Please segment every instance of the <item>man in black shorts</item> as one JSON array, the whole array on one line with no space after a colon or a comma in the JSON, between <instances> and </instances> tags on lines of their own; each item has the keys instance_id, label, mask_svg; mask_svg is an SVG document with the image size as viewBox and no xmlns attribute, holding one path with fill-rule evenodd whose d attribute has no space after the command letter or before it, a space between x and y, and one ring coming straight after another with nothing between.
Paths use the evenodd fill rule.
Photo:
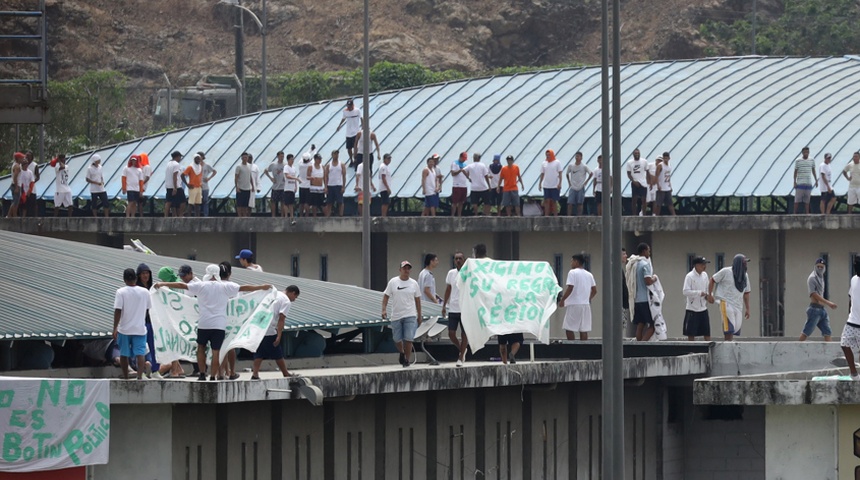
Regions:
<instances>
[{"instance_id":1,"label":"man in black shorts","mask_svg":"<svg viewBox=\"0 0 860 480\"><path fill-rule=\"evenodd\" d=\"M459 304L459 290L457 284L457 276L459 271L465 262L465 256L462 252L458 251L454 253L454 260L455 268L453 268L446 274L446 290L444 296L442 308L442 314L444 318L447 312L449 338L458 350L458 358L456 366L463 366L468 345L468 340L465 331L461 329L461 337L458 341L457 335L457 331L461 324L461 312Z\"/></svg>"},{"instance_id":2,"label":"man in black shorts","mask_svg":"<svg viewBox=\"0 0 860 480\"><path fill-rule=\"evenodd\" d=\"M524 337L523 333L511 333L513 334L499 335L498 337L499 349L501 357L503 363L507 365L510 360L510 364L516 364L516 360L515 356L524 341Z\"/></svg>"},{"instance_id":3,"label":"man in black shorts","mask_svg":"<svg viewBox=\"0 0 860 480\"><path fill-rule=\"evenodd\" d=\"M292 305L299 295L299 288L295 285L291 285L286 288L284 293L278 292L276 300L271 305L272 316L266 334L254 354L254 359L251 380L259 380L260 368L264 359L275 360L284 378L290 376L284 358L284 351L280 345L286 317Z\"/></svg>"},{"instance_id":4,"label":"man in black shorts","mask_svg":"<svg viewBox=\"0 0 860 480\"><path fill-rule=\"evenodd\" d=\"M379 194L381 201L381 216L387 217L390 200L390 196L392 192L390 167L389 166L391 162L391 155L387 153L383 155L383 163L380 167L378 173L380 181L380 189Z\"/></svg>"},{"instance_id":5,"label":"man in black shorts","mask_svg":"<svg viewBox=\"0 0 860 480\"><path fill-rule=\"evenodd\" d=\"M702 336L705 341L710 341L710 328L707 304L715 301L708 293L709 279L706 269L709 261L703 257L695 257L692 261L693 269L686 275L683 286L683 293L686 298L686 308L683 327L683 334L692 342L696 336Z\"/></svg>"}]
</instances>

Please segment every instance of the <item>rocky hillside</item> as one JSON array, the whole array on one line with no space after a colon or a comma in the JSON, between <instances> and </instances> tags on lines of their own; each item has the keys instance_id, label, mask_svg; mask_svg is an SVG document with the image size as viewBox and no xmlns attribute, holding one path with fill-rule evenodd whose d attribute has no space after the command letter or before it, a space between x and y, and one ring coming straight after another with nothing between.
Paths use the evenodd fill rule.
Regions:
<instances>
[{"instance_id":1,"label":"rocky hillside","mask_svg":"<svg viewBox=\"0 0 860 480\"><path fill-rule=\"evenodd\" d=\"M600 2L590 0L371 0L371 59L418 63L436 69L454 69L471 72L512 65L548 65L577 62L594 65L600 61ZM235 8L212 0L48 0L50 47L49 76L54 79L69 79L89 70L111 69L120 71L142 84L163 85L165 73L174 86L192 84L204 74L233 73ZM363 2L359 0L267 0L269 75L307 70L335 70L360 66L363 36ZM697 28L702 19L717 16L721 19L743 15L741 2L730 0L624 0L622 7L622 61L702 57L705 45L698 37ZM245 17L245 51L247 74L260 72L261 35L252 18ZM29 28L25 20L13 19L0 26L3 31ZM0 44L0 52L3 56L26 46L7 41ZM262 0L243 0L243 4L262 17ZM5 0L6 6L37 5L36 0ZM0 77L14 76L17 72L7 64Z\"/></svg>"}]
</instances>

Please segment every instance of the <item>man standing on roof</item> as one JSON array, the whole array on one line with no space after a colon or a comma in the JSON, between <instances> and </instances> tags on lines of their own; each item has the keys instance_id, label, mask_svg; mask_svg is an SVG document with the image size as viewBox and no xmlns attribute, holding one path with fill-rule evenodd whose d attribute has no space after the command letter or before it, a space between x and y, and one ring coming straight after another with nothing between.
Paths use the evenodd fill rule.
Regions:
<instances>
[{"instance_id":1,"label":"man standing on roof","mask_svg":"<svg viewBox=\"0 0 860 480\"><path fill-rule=\"evenodd\" d=\"M855 364L854 351L860 349L860 256L856 256L852 259L853 275L850 280L849 295L849 311L847 320L840 338L840 345L849 368L851 380L856 381L860 381L860 375Z\"/></svg>"},{"instance_id":2,"label":"man standing on roof","mask_svg":"<svg viewBox=\"0 0 860 480\"><path fill-rule=\"evenodd\" d=\"M842 174L849 182L849 186L847 194L848 213L851 214L853 210L853 205L860 205L860 152L854 152L852 159L844 168Z\"/></svg>"},{"instance_id":3,"label":"man standing on roof","mask_svg":"<svg viewBox=\"0 0 860 480\"><path fill-rule=\"evenodd\" d=\"M356 193L357 204L358 206L356 214L357 216L361 216L363 207L364 197L362 175L363 171L362 167L355 170L355 183L353 191ZM371 197L376 191L376 189L372 174L371 173L369 185L371 192Z\"/></svg>"},{"instance_id":4,"label":"man standing on roof","mask_svg":"<svg viewBox=\"0 0 860 480\"><path fill-rule=\"evenodd\" d=\"M459 272L466 260L465 255L459 251L454 252L454 260L455 268L450 269L446 276L446 289L442 306L442 316L445 317L447 312L449 338L458 350L458 359L456 363L457 368L463 366L468 346L468 341L466 333L461 327L461 310L459 302L459 290L457 282L457 277ZM459 341L457 338L457 331L459 327L461 334Z\"/></svg>"},{"instance_id":5,"label":"man standing on roof","mask_svg":"<svg viewBox=\"0 0 860 480\"><path fill-rule=\"evenodd\" d=\"M655 332L655 324L650 306L648 287L657 281L657 276L653 274L651 260L651 247L646 243L640 243L637 248L637 255L628 258L627 274L628 290L634 301L633 323L636 327L636 341L648 341Z\"/></svg>"},{"instance_id":6,"label":"man standing on roof","mask_svg":"<svg viewBox=\"0 0 860 480\"><path fill-rule=\"evenodd\" d=\"M355 108L354 103L352 99L348 99L341 119L335 131L339 131L346 123L346 147L348 154L350 166L355 166L356 141L356 137L363 127L363 121L361 111Z\"/></svg>"},{"instance_id":7,"label":"man standing on roof","mask_svg":"<svg viewBox=\"0 0 860 480\"><path fill-rule=\"evenodd\" d=\"M211 265L206 267L206 274L201 281L187 284L180 282L160 282L153 285L157 289L163 287L187 290L198 298L199 315L197 333L197 355L198 367L200 372L198 380L206 381L206 347L210 344L212 351L212 364L210 380L216 380L216 375L220 369L220 350L224 340L227 323L226 313L230 297L235 297L240 292L266 290L273 287L269 285L245 285L241 286L228 280L230 275L229 271L222 265ZM217 380L223 380L224 376L219 376Z\"/></svg>"},{"instance_id":8,"label":"man standing on roof","mask_svg":"<svg viewBox=\"0 0 860 480\"><path fill-rule=\"evenodd\" d=\"M710 328L707 304L713 303L714 299L708 292L709 279L706 270L709 261L703 257L695 257L692 261L693 268L685 277L682 291L686 299L686 307L683 328L683 333L690 341L694 341L696 336L702 336L705 341L710 341Z\"/></svg>"},{"instance_id":9,"label":"man standing on roof","mask_svg":"<svg viewBox=\"0 0 860 480\"><path fill-rule=\"evenodd\" d=\"M308 175L309 168L312 164L313 154L307 152L302 155L302 162L297 168L299 180L299 216L309 216L310 194L310 181ZM313 145L311 150L314 150Z\"/></svg>"},{"instance_id":10,"label":"man standing on roof","mask_svg":"<svg viewBox=\"0 0 860 480\"><path fill-rule=\"evenodd\" d=\"M667 207L670 215L675 216L676 214L672 198L672 192L671 177L673 169L670 165L670 156L669 152L663 152L662 161L658 163L655 173L655 180L657 191L654 205L651 211L657 216L661 215L663 205Z\"/></svg>"},{"instance_id":11,"label":"man standing on roof","mask_svg":"<svg viewBox=\"0 0 860 480\"><path fill-rule=\"evenodd\" d=\"M144 182L143 173L139 166L140 158L136 155L132 155L122 173L122 192L127 195L127 200L126 217L132 217L136 216L137 209L139 206L140 197Z\"/></svg>"},{"instance_id":12,"label":"man standing on roof","mask_svg":"<svg viewBox=\"0 0 860 480\"><path fill-rule=\"evenodd\" d=\"M597 156L598 167L594 170L593 183L593 194L597 208L597 215L601 217L603 208L603 165L602 167L603 159L602 155ZM610 175L609 182L611 186L611 177Z\"/></svg>"},{"instance_id":13,"label":"man standing on roof","mask_svg":"<svg viewBox=\"0 0 860 480\"><path fill-rule=\"evenodd\" d=\"M594 175L591 169L582 162L583 156L582 152L577 151L575 155L575 161L567 167L566 175L570 189L567 204L567 215L572 217L574 206L576 209L576 215L580 217L583 213L583 207L585 199L585 190L588 183Z\"/></svg>"},{"instance_id":14,"label":"man standing on roof","mask_svg":"<svg viewBox=\"0 0 860 480\"><path fill-rule=\"evenodd\" d=\"M136 285L137 277L134 269L126 268L123 274L124 286L116 291L114 305L114 315L113 338L120 347L120 362L122 370L122 378L128 380L129 358L134 355L137 361L137 380L143 379L144 369L148 375L150 370L141 367L146 365L146 340L147 334L145 319L151 306L151 297L146 289Z\"/></svg>"},{"instance_id":15,"label":"man standing on roof","mask_svg":"<svg viewBox=\"0 0 860 480\"><path fill-rule=\"evenodd\" d=\"M370 133L371 147L371 151L369 155L364 152L364 145L362 138L363 131L359 130L355 137L355 145L354 149L357 153L355 155L355 163L354 165L356 172L359 171L359 166L362 164L365 157L369 158L368 168L371 172L374 159L374 149L378 156L380 153L380 145L376 134L372 130Z\"/></svg>"},{"instance_id":16,"label":"man standing on roof","mask_svg":"<svg viewBox=\"0 0 860 480\"><path fill-rule=\"evenodd\" d=\"M543 212L544 216L558 216L556 205L560 198L560 189L562 185L562 180L563 168L557 159L553 150L549 149L545 152L546 159L541 166L541 171L539 181L539 185L543 190L544 195L543 208Z\"/></svg>"},{"instance_id":17,"label":"man standing on roof","mask_svg":"<svg viewBox=\"0 0 860 480\"><path fill-rule=\"evenodd\" d=\"M507 165L501 168L499 176L500 182L497 189L502 191L500 210L504 208L507 216L511 216L513 207L516 216L521 216L521 210L517 182L524 188L519 168L514 162L514 158L511 154L506 157Z\"/></svg>"},{"instance_id":18,"label":"man standing on roof","mask_svg":"<svg viewBox=\"0 0 860 480\"><path fill-rule=\"evenodd\" d=\"M403 367L409 367L411 363L412 345L417 329L421 322L421 293L418 283L410 277L412 264L405 260L400 263L399 276L392 278L385 289L382 304L382 319L388 318L387 309L390 299L392 304L392 311L390 324L393 335L393 340L400 354L400 362Z\"/></svg>"},{"instance_id":19,"label":"man standing on roof","mask_svg":"<svg viewBox=\"0 0 860 480\"><path fill-rule=\"evenodd\" d=\"M467 167L467 163L468 156L467 152L461 152L457 160L452 163L450 168L452 181L452 192L450 200L452 205L451 215L458 217L462 216L463 207L467 197L468 188L470 179Z\"/></svg>"},{"instance_id":20,"label":"man standing on roof","mask_svg":"<svg viewBox=\"0 0 860 480\"><path fill-rule=\"evenodd\" d=\"M204 152L200 151L196 153L201 159L201 163L203 170L203 175L201 184L202 202L202 214L205 218L209 216L209 181L213 179L217 172L213 167L206 162L206 157Z\"/></svg>"},{"instance_id":21,"label":"man standing on roof","mask_svg":"<svg viewBox=\"0 0 860 480\"><path fill-rule=\"evenodd\" d=\"M13 218L18 216L18 210L21 198L21 190L18 184L18 178L22 170L21 164L26 156L20 152L15 152L13 156L13 161L11 169L12 183L11 187L12 193L12 200L10 209L7 213L6 218Z\"/></svg>"},{"instance_id":22,"label":"man standing on roof","mask_svg":"<svg viewBox=\"0 0 860 480\"><path fill-rule=\"evenodd\" d=\"M331 154L332 155L331 162L324 167L324 174L326 189L326 197L324 211L326 217L331 216L333 208L337 206L338 210L337 216L343 217L344 206L343 199L344 187L346 176L346 167L343 163L339 162L339 150L333 150Z\"/></svg>"},{"instance_id":23,"label":"man standing on roof","mask_svg":"<svg viewBox=\"0 0 860 480\"><path fill-rule=\"evenodd\" d=\"M289 312L292 304L298 297L300 293L299 288L295 285L289 285L283 292L278 292L276 298L271 306L272 315L265 335L253 356L254 360L251 380L259 380L259 373L263 359L275 360L283 376L288 378L290 374L285 363L283 349L280 345L285 324L285 319Z\"/></svg>"},{"instance_id":24,"label":"man standing on roof","mask_svg":"<svg viewBox=\"0 0 860 480\"><path fill-rule=\"evenodd\" d=\"M142 218L146 199L145 196L145 192L152 174L152 168L148 159L148 155L146 153L138 154L139 159L139 166L141 170L143 179L137 210L137 215Z\"/></svg>"},{"instance_id":25,"label":"man standing on roof","mask_svg":"<svg viewBox=\"0 0 860 480\"><path fill-rule=\"evenodd\" d=\"M440 303L441 299L436 292L436 285L435 278L432 272L438 265L439 261L438 256L433 253L427 253L424 258L424 267L419 275L418 283L422 293L421 298L424 301L435 303Z\"/></svg>"},{"instance_id":26,"label":"man standing on roof","mask_svg":"<svg viewBox=\"0 0 860 480\"><path fill-rule=\"evenodd\" d=\"M325 170L322 164L322 156L318 153L313 156L314 163L307 168L307 174L310 184L310 200L309 204L313 217L317 217L317 211L319 210L325 213L324 206L326 188L325 183Z\"/></svg>"},{"instance_id":27,"label":"man standing on roof","mask_svg":"<svg viewBox=\"0 0 860 480\"><path fill-rule=\"evenodd\" d=\"M264 174L272 183L271 197L270 202L271 215L274 219L277 215L285 216L283 211L284 207L285 176L284 175L284 151L279 151L276 155L276 159L264 170Z\"/></svg>"},{"instance_id":28,"label":"man standing on roof","mask_svg":"<svg viewBox=\"0 0 860 480\"><path fill-rule=\"evenodd\" d=\"M832 155L829 153L825 153L824 160L819 167L819 188L821 193L820 206L820 212L825 215L829 215L836 201L836 199L832 187L832 170L830 164L832 160Z\"/></svg>"},{"instance_id":29,"label":"man standing on roof","mask_svg":"<svg viewBox=\"0 0 860 480\"><path fill-rule=\"evenodd\" d=\"M251 170L252 180L254 188L251 193L248 204L249 212L255 210L256 206L256 194L261 193L260 174L260 170L257 164L254 163L254 156L249 153L248 156L248 164Z\"/></svg>"},{"instance_id":30,"label":"man standing on roof","mask_svg":"<svg viewBox=\"0 0 860 480\"><path fill-rule=\"evenodd\" d=\"M235 259L239 260L240 265L244 268L254 271L263 272L263 268L259 265L253 262L255 260L253 251L249 249L244 249L239 252Z\"/></svg>"},{"instance_id":31,"label":"man standing on roof","mask_svg":"<svg viewBox=\"0 0 860 480\"><path fill-rule=\"evenodd\" d=\"M35 184L33 170L27 167L27 159L26 155L21 164L17 179L18 190L20 193L20 199L17 212L21 217L25 217L32 212L30 204L35 203L31 191Z\"/></svg>"},{"instance_id":32,"label":"man standing on roof","mask_svg":"<svg viewBox=\"0 0 860 480\"><path fill-rule=\"evenodd\" d=\"M708 294L713 298L720 301L720 308L725 341L731 341L734 335L740 335L743 320L749 319L750 311L749 305L750 283L747 271L748 258L741 254L736 254L731 266L723 268L712 277L709 284Z\"/></svg>"},{"instance_id":33,"label":"man standing on roof","mask_svg":"<svg viewBox=\"0 0 860 480\"><path fill-rule=\"evenodd\" d=\"M473 153L473 162L466 167L471 189L470 201L473 215L479 215L478 207L481 203L484 217L490 215L490 173L488 167L481 162L481 154L477 153Z\"/></svg>"},{"instance_id":34,"label":"man standing on roof","mask_svg":"<svg viewBox=\"0 0 860 480\"><path fill-rule=\"evenodd\" d=\"M199 155L195 155L193 163L187 167L182 173L182 182L188 185L188 203L191 207L192 211L192 216L196 217L200 217L200 207L202 203L202 192L203 168L202 159Z\"/></svg>"},{"instance_id":35,"label":"man standing on roof","mask_svg":"<svg viewBox=\"0 0 860 480\"><path fill-rule=\"evenodd\" d=\"M293 166L295 158L294 154L287 154L287 163L283 169L282 175L284 179L283 216L285 218L289 217L291 225L296 225L295 214L296 193L298 190L298 182L299 180L298 173Z\"/></svg>"},{"instance_id":36,"label":"man standing on roof","mask_svg":"<svg viewBox=\"0 0 860 480\"><path fill-rule=\"evenodd\" d=\"M109 217L110 212L107 194L104 185L103 171L101 165L101 157L97 154L93 154L90 159L91 164L88 168L85 181L89 184L91 196L91 206L93 216L97 216L97 211L100 206L104 211L104 217Z\"/></svg>"},{"instance_id":37,"label":"man standing on roof","mask_svg":"<svg viewBox=\"0 0 860 480\"><path fill-rule=\"evenodd\" d=\"M809 157L809 147L803 147L801 153L801 157L797 159L795 163L794 176L795 202L794 200L793 214L797 214L799 204L805 204L806 215L810 213L811 192L815 184L818 180L815 168L815 160Z\"/></svg>"},{"instance_id":38,"label":"man standing on roof","mask_svg":"<svg viewBox=\"0 0 860 480\"><path fill-rule=\"evenodd\" d=\"M640 159L640 152L638 148L633 150L633 158L627 162L626 166L627 176L631 183L631 211L634 216L638 210L640 216L644 216L646 211L647 206L646 202L649 183L648 178L648 163L645 159ZM637 207L637 202L641 202L641 207Z\"/></svg>"},{"instance_id":39,"label":"man standing on roof","mask_svg":"<svg viewBox=\"0 0 860 480\"><path fill-rule=\"evenodd\" d=\"M36 184L40 179L41 173L37 163L35 161L33 152L28 150L26 153L26 161L25 168L32 173L32 178L26 205L27 209L27 214L32 217L34 217L38 215L37 203Z\"/></svg>"},{"instance_id":40,"label":"man standing on roof","mask_svg":"<svg viewBox=\"0 0 860 480\"><path fill-rule=\"evenodd\" d=\"M248 163L249 154L246 151L241 154L241 164L236 166L234 179L236 195L236 206L237 216L242 217L250 217L249 201L254 189L252 169Z\"/></svg>"},{"instance_id":41,"label":"man standing on roof","mask_svg":"<svg viewBox=\"0 0 860 480\"><path fill-rule=\"evenodd\" d=\"M436 210L439 206L439 192L441 192L441 178L438 174L437 169L437 162L439 158L438 154L433 154L426 162L427 166L422 170L422 191L424 195L424 208L422 212L422 216L436 216Z\"/></svg>"},{"instance_id":42,"label":"man standing on roof","mask_svg":"<svg viewBox=\"0 0 860 480\"><path fill-rule=\"evenodd\" d=\"M810 300L810 304L806 311L807 317L806 323L800 336L799 341L805 341L814 331L817 326L821 332L825 341L831 341L831 330L828 313L825 307L836 309L837 305L825 298L825 282L826 264L824 258L818 258L815 263L814 268L807 280L808 289Z\"/></svg>"},{"instance_id":43,"label":"man standing on roof","mask_svg":"<svg viewBox=\"0 0 860 480\"><path fill-rule=\"evenodd\" d=\"M567 276L566 288L559 302L559 307L566 307L563 325L568 340L576 340L576 332L580 332L580 340L588 340L588 334L592 329L591 301L597 293L597 288L593 275L585 269L585 256L581 254L573 254L570 264L571 268Z\"/></svg>"},{"instance_id":44,"label":"man standing on roof","mask_svg":"<svg viewBox=\"0 0 860 480\"><path fill-rule=\"evenodd\" d=\"M648 162L647 175L648 187L646 197L646 204L651 206L651 215L655 217L655 207L654 203L656 199L657 189L656 176L656 172L659 165L662 164L662 157L658 156L653 163Z\"/></svg>"},{"instance_id":45,"label":"man standing on roof","mask_svg":"<svg viewBox=\"0 0 860 480\"><path fill-rule=\"evenodd\" d=\"M381 217L388 217L388 210L390 202L390 197L393 192L391 185L391 174L390 170L391 156L390 152L383 155L383 162L379 169L380 189L379 193L381 201Z\"/></svg>"},{"instance_id":46,"label":"man standing on roof","mask_svg":"<svg viewBox=\"0 0 860 480\"><path fill-rule=\"evenodd\" d=\"M165 177L166 198L164 208L164 217L169 217L172 211L174 217L180 217L184 216L184 208L186 201L181 175L181 167L180 162L183 156L180 152L174 151L171 155L171 161L169 161L166 168Z\"/></svg>"},{"instance_id":47,"label":"man standing on roof","mask_svg":"<svg viewBox=\"0 0 860 480\"><path fill-rule=\"evenodd\" d=\"M496 215L499 216L501 212L501 206L500 208L502 194L498 187L500 184L500 172L503 167L501 163L501 154L494 154L492 162L488 167L490 172L489 176L490 182L490 206L496 209Z\"/></svg>"},{"instance_id":48,"label":"man standing on roof","mask_svg":"<svg viewBox=\"0 0 860 480\"><path fill-rule=\"evenodd\" d=\"M66 156L60 153L56 158L56 162L51 162L55 169L55 185L54 208L54 217L58 216L59 208L66 208L68 216L71 217L73 212L71 190L69 183L69 177L68 170L66 166Z\"/></svg>"}]
</instances>

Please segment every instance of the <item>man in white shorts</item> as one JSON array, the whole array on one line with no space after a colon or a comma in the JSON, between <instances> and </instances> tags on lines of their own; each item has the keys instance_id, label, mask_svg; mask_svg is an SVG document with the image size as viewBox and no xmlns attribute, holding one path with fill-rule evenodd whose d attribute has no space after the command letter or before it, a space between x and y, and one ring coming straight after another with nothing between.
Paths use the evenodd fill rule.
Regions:
<instances>
[{"instance_id":1,"label":"man in white shorts","mask_svg":"<svg viewBox=\"0 0 860 480\"><path fill-rule=\"evenodd\" d=\"M581 254L574 254L571 260L571 269L567 275L566 288L558 306L566 307L563 325L568 340L576 340L576 332L580 332L580 340L588 340L588 334L592 329L592 317L590 305L591 301L597 293L597 288L593 275L584 269L585 257Z\"/></svg>"},{"instance_id":2,"label":"man in white shorts","mask_svg":"<svg viewBox=\"0 0 860 480\"><path fill-rule=\"evenodd\" d=\"M743 320L749 319L750 311L749 303L750 283L747 268L748 258L741 254L736 254L733 260L732 266L723 268L712 277L709 284L708 295L712 298L719 301L724 337L726 341L732 341L734 335L740 335Z\"/></svg>"},{"instance_id":3,"label":"man in white shorts","mask_svg":"<svg viewBox=\"0 0 860 480\"><path fill-rule=\"evenodd\" d=\"M69 175L66 166L66 155L60 154L56 157L55 172L55 182L54 211L54 217L58 216L59 208L66 208L68 216L71 217L73 212L71 191L69 183Z\"/></svg>"},{"instance_id":4,"label":"man in white shorts","mask_svg":"<svg viewBox=\"0 0 860 480\"><path fill-rule=\"evenodd\" d=\"M850 371L851 379L855 381L860 380L855 363L853 350L860 350L860 256L855 256L853 260L853 268L854 274L851 279L850 283L849 294L850 302L849 315L842 333L840 343L841 347Z\"/></svg>"},{"instance_id":5,"label":"man in white shorts","mask_svg":"<svg viewBox=\"0 0 860 480\"><path fill-rule=\"evenodd\" d=\"M852 213L854 205L860 204L860 152L854 152L852 160L843 170L842 174L849 182L849 186L847 195L848 213Z\"/></svg>"}]
</instances>

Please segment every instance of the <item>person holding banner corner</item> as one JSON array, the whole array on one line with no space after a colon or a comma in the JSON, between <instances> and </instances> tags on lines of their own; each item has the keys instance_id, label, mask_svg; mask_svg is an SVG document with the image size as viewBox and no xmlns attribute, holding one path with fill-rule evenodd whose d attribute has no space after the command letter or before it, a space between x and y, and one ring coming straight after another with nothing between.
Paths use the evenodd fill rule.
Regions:
<instances>
[{"instance_id":1,"label":"person holding banner corner","mask_svg":"<svg viewBox=\"0 0 860 480\"><path fill-rule=\"evenodd\" d=\"M288 378L290 374L285 363L283 349L279 348L285 323L286 316L289 312L292 303L298 298L300 291L296 285L291 285L286 288L284 293L278 292L276 300L272 304L271 309L272 315L266 333L254 354L254 359L251 380L259 380L259 372L263 359L275 360L283 376Z\"/></svg>"},{"instance_id":2,"label":"person holding banner corner","mask_svg":"<svg viewBox=\"0 0 860 480\"><path fill-rule=\"evenodd\" d=\"M421 294L418 282L410 278L412 266L409 261L403 260L400 265L400 274L390 280L384 292L382 303L382 319L387 318L387 308L390 298L392 303L391 327L395 344L400 354L400 362L404 368L410 366L412 351L412 343L418 326L421 322Z\"/></svg>"}]
</instances>

